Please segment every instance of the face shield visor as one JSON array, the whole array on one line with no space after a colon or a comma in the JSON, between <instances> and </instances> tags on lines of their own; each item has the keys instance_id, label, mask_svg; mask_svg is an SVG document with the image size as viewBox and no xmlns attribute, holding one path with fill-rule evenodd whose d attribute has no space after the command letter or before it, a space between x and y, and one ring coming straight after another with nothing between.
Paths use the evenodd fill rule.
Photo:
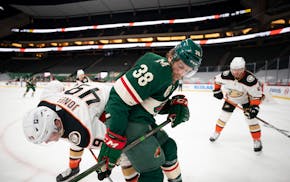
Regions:
<instances>
[{"instance_id":1,"label":"face shield visor","mask_svg":"<svg viewBox=\"0 0 290 182\"><path fill-rule=\"evenodd\" d=\"M199 66L194 66L191 71L189 71L183 76L186 78L191 78L192 77L197 73Z\"/></svg>"}]
</instances>

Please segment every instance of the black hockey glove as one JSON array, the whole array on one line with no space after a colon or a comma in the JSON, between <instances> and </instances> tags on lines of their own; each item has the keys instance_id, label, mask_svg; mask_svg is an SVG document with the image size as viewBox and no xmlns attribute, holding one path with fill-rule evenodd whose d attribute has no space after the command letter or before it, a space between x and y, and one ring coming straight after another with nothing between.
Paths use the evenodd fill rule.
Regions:
<instances>
[{"instance_id":1,"label":"black hockey glove","mask_svg":"<svg viewBox=\"0 0 290 182\"><path fill-rule=\"evenodd\" d=\"M170 101L170 106L168 118L169 118L173 121L171 125L173 128L181 123L189 120L189 115L190 117L188 106L187 107L188 103L187 97L186 99L184 95L174 95Z\"/></svg>"},{"instance_id":2,"label":"black hockey glove","mask_svg":"<svg viewBox=\"0 0 290 182\"><path fill-rule=\"evenodd\" d=\"M251 105L250 107L245 109L244 112L245 116L249 119L252 119L256 117L259 111L259 106L255 105Z\"/></svg>"},{"instance_id":3,"label":"black hockey glove","mask_svg":"<svg viewBox=\"0 0 290 182\"><path fill-rule=\"evenodd\" d=\"M100 180L101 181L110 176L111 172L111 170L107 170L103 172L100 170L95 172L99 173L98 174L98 180Z\"/></svg>"},{"instance_id":4,"label":"black hockey glove","mask_svg":"<svg viewBox=\"0 0 290 182\"><path fill-rule=\"evenodd\" d=\"M213 96L218 99L220 100L223 99L223 94L221 89L217 89L219 90L213 90Z\"/></svg>"}]
</instances>

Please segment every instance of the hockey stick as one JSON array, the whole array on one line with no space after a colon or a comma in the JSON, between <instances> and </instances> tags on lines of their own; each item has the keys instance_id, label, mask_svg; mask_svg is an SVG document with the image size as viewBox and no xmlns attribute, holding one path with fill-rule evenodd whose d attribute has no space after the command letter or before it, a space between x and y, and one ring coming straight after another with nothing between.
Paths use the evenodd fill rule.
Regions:
<instances>
[{"instance_id":1,"label":"hockey stick","mask_svg":"<svg viewBox=\"0 0 290 182\"><path fill-rule=\"evenodd\" d=\"M144 141L144 140L158 132L158 131L169 123L171 123L173 120L173 118L168 118L168 119L149 132L146 134L133 141L133 142L127 145L122 151L123 152L125 152L131 149L140 143ZM72 179L71 178L70 182L76 182L82 179L90 174L100 168L105 164L105 160L103 160L89 168L80 174L76 176Z\"/></svg>"},{"instance_id":2,"label":"hockey stick","mask_svg":"<svg viewBox=\"0 0 290 182\"><path fill-rule=\"evenodd\" d=\"M278 129L284 132L289 133L290 131L288 130L282 129ZM270 126L266 124L264 124L264 126L270 128Z\"/></svg>"},{"instance_id":3,"label":"hockey stick","mask_svg":"<svg viewBox=\"0 0 290 182\"><path fill-rule=\"evenodd\" d=\"M257 116L255 118L267 125L269 127L276 130L277 131L286 136L289 138L290 138L290 135L286 133L288 132L286 131L285 131L282 129L280 129L269 123L262 119ZM245 110L240 106L232 101L226 98L224 98L225 101L230 104L238 108L243 111Z\"/></svg>"}]
</instances>

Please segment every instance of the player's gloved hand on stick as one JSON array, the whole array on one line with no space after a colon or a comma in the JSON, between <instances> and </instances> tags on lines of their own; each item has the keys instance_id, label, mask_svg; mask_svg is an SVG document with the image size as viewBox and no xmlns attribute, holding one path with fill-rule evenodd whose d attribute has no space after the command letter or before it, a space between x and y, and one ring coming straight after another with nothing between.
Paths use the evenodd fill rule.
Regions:
<instances>
[{"instance_id":1,"label":"player's gloved hand on stick","mask_svg":"<svg viewBox=\"0 0 290 182\"><path fill-rule=\"evenodd\" d=\"M181 123L189 120L189 115L190 117L188 106L188 102L187 97L186 99L184 95L174 95L170 101L170 106L168 115L168 119L171 119L172 121L171 126L174 127L175 127Z\"/></svg>"},{"instance_id":2,"label":"player's gloved hand on stick","mask_svg":"<svg viewBox=\"0 0 290 182\"><path fill-rule=\"evenodd\" d=\"M111 172L111 171L115 166L122 152L122 150L125 146L127 141L126 137L124 137L113 132L108 129L104 139L104 143L103 143L98 157L99 161L99 162L104 161L105 161L105 164L98 170L97 171L98 175L98 179L101 180L105 179L106 177L110 176Z\"/></svg>"},{"instance_id":3,"label":"player's gloved hand on stick","mask_svg":"<svg viewBox=\"0 0 290 182\"><path fill-rule=\"evenodd\" d=\"M252 119L256 117L259 111L259 106L253 105L249 106L251 107L245 109L244 113L245 115L248 119Z\"/></svg>"},{"instance_id":4,"label":"player's gloved hand on stick","mask_svg":"<svg viewBox=\"0 0 290 182\"><path fill-rule=\"evenodd\" d=\"M218 99L220 100L223 99L223 94L221 89L217 89L219 90L213 90L213 96Z\"/></svg>"},{"instance_id":5,"label":"player's gloved hand on stick","mask_svg":"<svg viewBox=\"0 0 290 182\"><path fill-rule=\"evenodd\" d=\"M106 169L103 173L102 170L99 170L97 171L98 175L98 180L102 181L104 179L110 176L111 172L110 168L109 170L108 168L107 171Z\"/></svg>"},{"instance_id":6,"label":"player's gloved hand on stick","mask_svg":"<svg viewBox=\"0 0 290 182\"><path fill-rule=\"evenodd\" d=\"M66 181L67 181L76 175L80 172L79 164L81 161L81 159L70 159L70 168L69 168L63 172L58 175L57 174L56 180L57 182Z\"/></svg>"}]
</instances>

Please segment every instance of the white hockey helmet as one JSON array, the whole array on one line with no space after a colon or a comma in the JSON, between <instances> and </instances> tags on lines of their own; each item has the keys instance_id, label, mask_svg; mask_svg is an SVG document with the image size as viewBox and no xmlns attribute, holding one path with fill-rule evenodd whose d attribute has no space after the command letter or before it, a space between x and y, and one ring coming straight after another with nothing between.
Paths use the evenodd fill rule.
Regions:
<instances>
[{"instance_id":1,"label":"white hockey helmet","mask_svg":"<svg viewBox=\"0 0 290 182\"><path fill-rule=\"evenodd\" d=\"M55 124L55 119L60 119L56 112L49 108L45 106L41 106L36 108L35 108L28 112L25 116L23 120L23 129L25 136L27 139L29 141L36 144L39 144L48 140L52 133L58 131L58 129Z\"/></svg>"},{"instance_id":2,"label":"white hockey helmet","mask_svg":"<svg viewBox=\"0 0 290 182\"><path fill-rule=\"evenodd\" d=\"M79 75L84 75L84 71L82 69L78 69L80 70L77 70L77 77L81 76Z\"/></svg>"},{"instance_id":3,"label":"white hockey helmet","mask_svg":"<svg viewBox=\"0 0 290 182\"><path fill-rule=\"evenodd\" d=\"M243 57L235 57L232 61L230 65L230 70L233 76L237 79L241 79L243 76L245 69L245 61Z\"/></svg>"},{"instance_id":4,"label":"white hockey helmet","mask_svg":"<svg viewBox=\"0 0 290 182\"><path fill-rule=\"evenodd\" d=\"M233 58L233 59L230 64L230 69L232 70L236 69L240 69L245 68L245 61L243 57L237 57Z\"/></svg>"}]
</instances>

